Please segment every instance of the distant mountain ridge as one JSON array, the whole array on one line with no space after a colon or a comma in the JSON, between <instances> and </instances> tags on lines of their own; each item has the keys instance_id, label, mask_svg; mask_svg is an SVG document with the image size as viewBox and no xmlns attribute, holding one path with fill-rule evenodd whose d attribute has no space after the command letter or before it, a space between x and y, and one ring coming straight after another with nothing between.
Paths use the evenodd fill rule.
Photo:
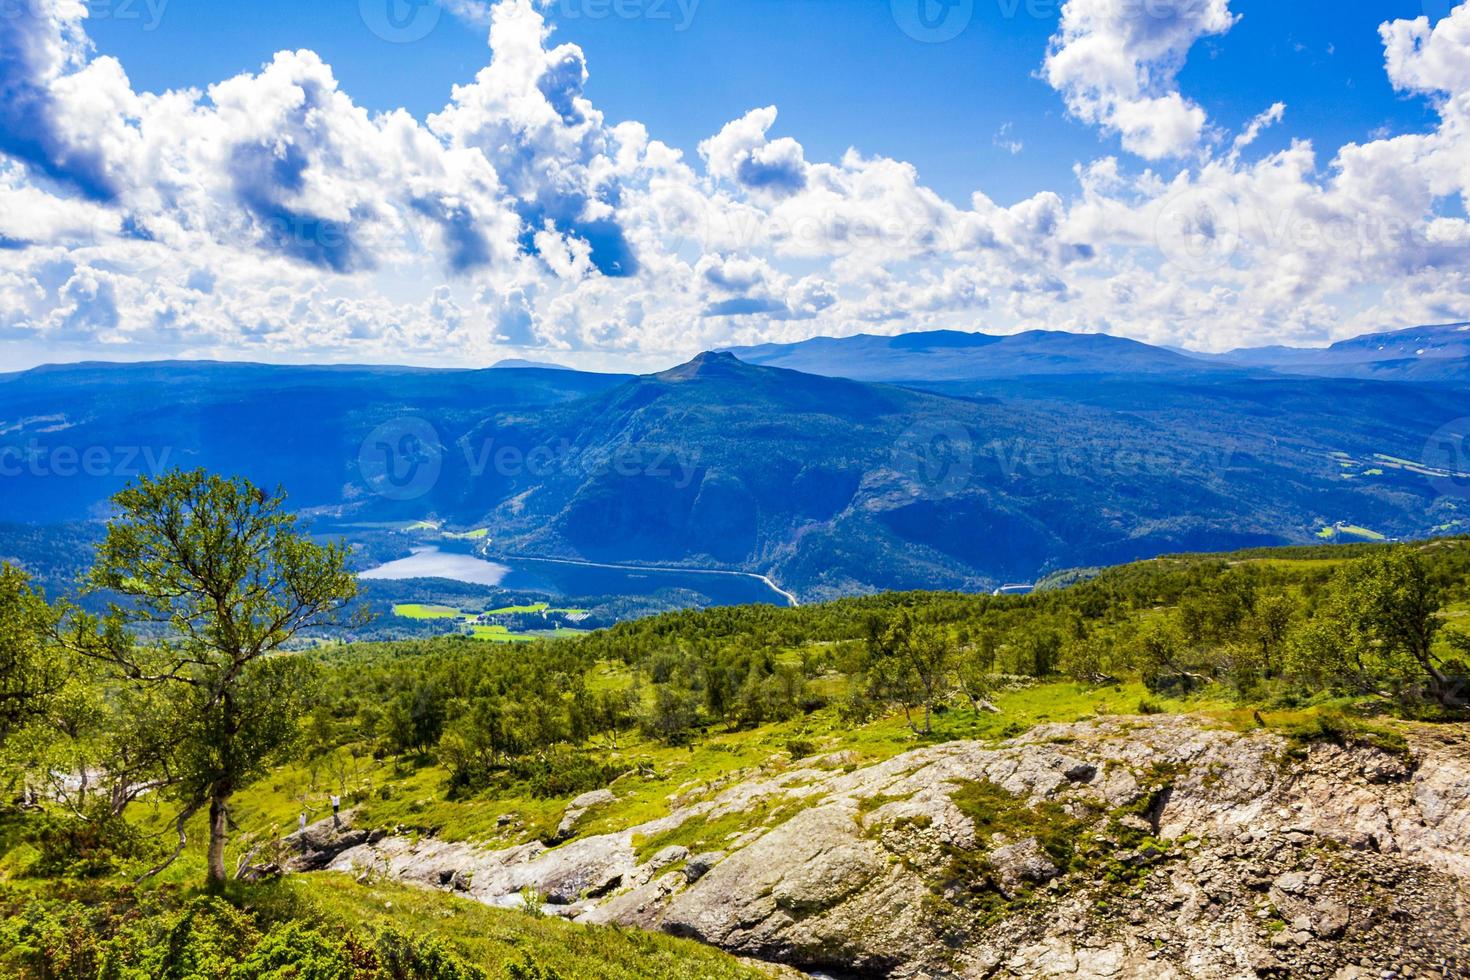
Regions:
<instances>
[{"instance_id":1,"label":"distant mountain ridge","mask_svg":"<svg viewBox=\"0 0 1470 980\"><path fill-rule=\"evenodd\" d=\"M1011 335L993 335L946 330L886 336L864 334L842 338L818 338L793 344L771 344L726 350L747 363L867 381L892 382L962 381L1074 374L1163 374L1182 375L1206 373L1215 368L1178 353L1106 334L1078 334L1050 331L1032 331Z\"/></svg>"},{"instance_id":2,"label":"distant mountain ridge","mask_svg":"<svg viewBox=\"0 0 1470 980\"><path fill-rule=\"evenodd\" d=\"M1278 372L1322 376L1368 378L1382 380L1435 382L1470 382L1470 322L1444 325L1415 327L1391 332L1369 334L1338 342L1326 348L1312 349L1281 347L1247 348L1216 356L1215 361L1238 366L1264 368Z\"/></svg>"},{"instance_id":3,"label":"distant mountain ridge","mask_svg":"<svg viewBox=\"0 0 1470 980\"><path fill-rule=\"evenodd\" d=\"M492 369L530 369L567 371L572 369L567 366L558 363L518 358L506 358L498 361L491 365Z\"/></svg>"},{"instance_id":4,"label":"distant mountain ridge","mask_svg":"<svg viewBox=\"0 0 1470 980\"><path fill-rule=\"evenodd\" d=\"M150 463L201 466L286 488L302 511L359 523L437 518L457 527L485 528L498 553L759 571L806 600L895 588L992 589L1066 567L1109 564L1158 554L1310 541L1323 527L1352 526L1399 538L1470 528L1470 492L1418 464L1432 435L1466 416L1464 392L1427 385L1281 375L1217 366L1123 340L1043 335L1012 341L924 335L898 341L911 359L1001 349L1015 366L1011 376L881 384L748 363L727 352L710 352L656 375L624 376L537 369L455 370L284 367L197 363L59 366L0 377L0 521L43 523L100 517L106 498ZM1123 352L1134 372L1085 372L1089 349ZM1028 373L1060 364L1072 373Z\"/></svg>"},{"instance_id":5,"label":"distant mountain ridge","mask_svg":"<svg viewBox=\"0 0 1470 980\"><path fill-rule=\"evenodd\" d=\"M1066 376L1164 376L1201 378L1222 373L1262 373L1436 383L1470 383L1470 325L1457 323L1366 335L1322 348L1248 348L1217 355L1167 349L1109 335L1034 330L1006 336L946 330L888 336L863 334L840 338L822 337L799 342L727 349L746 362L866 381L926 384Z\"/></svg>"}]
</instances>

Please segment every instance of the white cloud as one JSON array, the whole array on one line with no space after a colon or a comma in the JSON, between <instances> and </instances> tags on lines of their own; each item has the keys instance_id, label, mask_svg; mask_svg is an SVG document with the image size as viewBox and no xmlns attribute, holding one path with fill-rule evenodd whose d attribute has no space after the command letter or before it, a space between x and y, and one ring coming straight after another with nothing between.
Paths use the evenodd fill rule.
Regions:
<instances>
[{"instance_id":1,"label":"white cloud","mask_svg":"<svg viewBox=\"0 0 1470 980\"><path fill-rule=\"evenodd\" d=\"M801 145L789 137L768 142L766 134L776 120L777 110L774 105L752 110L743 117L726 125L718 135L701 143L698 151L705 160L709 174L719 180L729 181L741 188L780 197L800 192L807 184L807 166Z\"/></svg>"},{"instance_id":2,"label":"white cloud","mask_svg":"<svg viewBox=\"0 0 1470 980\"><path fill-rule=\"evenodd\" d=\"M196 91L135 94L119 62L91 55L82 4L68 0L34 0L36 15L0 38L0 86L19 95L0 109L0 336L54 344L131 344L184 355L300 356L462 363L493 360L515 348L548 348L581 357L667 361L702 348L868 330L947 328L1108 330L1145 340L1215 348L1342 336L1357 330L1464 317L1470 294L1470 225L1461 217L1470 164L1470 6L1438 22L1398 21L1382 26L1387 77L1401 90L1430 98L1441 118L1431 131L1355 143L1324 153L1305 140L1246 161L1266 127L1284 125L1284 105L1266 108L1219 155L1204 110L1177 89L1177 72L1193 43L1234 23L1225 0L1070 0L1042 70L1077 116L1118 134L1128 154L1079 164L1075 183L1002 207L979 189L962 205L939 196L908 162L850 150L835 160L813 160L794 136L772 136L778 111L758 106L721 128L688 160L633 120L610 126L585 93L589 67L576 45L555 44L533 0L502 0L489 9L490 61L438 114L368 113L340 88L330 67L311 51L280 52L261 68ZM993 141L1009 150L1014 131L1003 127Z\"/></svg>"},{"instance_id":3,"label":"white cloud","mask_svg":"<svg viewBox=\"0 0 1470 980\"><path fill-rule=\"evenodd\" d=\"M992 139L993 145L1004 150L1011 155L1018 155L1024 150L1024 143L1014 135L1014 124L1008 121L1001 126Z\"/></svg>"},{"instance_id":4,"label":"white cloud","mask_svg":"<svg viewBox=\"0 0 1470 980\"><path fill-rule=\"evenodd\" d=\"M1464 8L1460 8L1431 28L1428 17L1384 23L1379 30L1386 50L1386 69L1391 82L1400 90L1430 93L1463 93L1470 90L1470 19Z\"/></svg>"},{"instance_id":5,"label":"white cloud","mask_svg":"<svg viewBox=\"0 0 1470 980\"><path fill-rule=\"evenodd\" d=\"M1128 151L1151 160L1188 155L1198 147L1208 121L1204 110L1178 93L1175 80L1189 50L1200 37L1227 32L1236 20L1226 0L1065 0L1058 32L1052 39L1043 72L1048 83L1063 95L1071 112L1084 121L1117 133Z\"/></svg>"},{"instance_id":6,"label":"white cloud","mask_svg":"<svg viewBox=\"0 0 1470 980\"><path fill-rule=\"evenodd\" d=\"M1286 107L1285 103L1277 102L1251 120L1244 131L1236 138L1232 147L1232 154L1237 158L1242 151L1257 141L1264 130L1280 123L1285 117Z\"/></svg>"}]
</instances>

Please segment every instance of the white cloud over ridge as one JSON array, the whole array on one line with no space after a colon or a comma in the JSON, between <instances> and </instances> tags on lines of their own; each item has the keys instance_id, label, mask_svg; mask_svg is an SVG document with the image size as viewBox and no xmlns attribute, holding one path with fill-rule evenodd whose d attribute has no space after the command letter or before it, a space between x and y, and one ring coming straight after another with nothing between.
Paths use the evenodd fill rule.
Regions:
<instances>
[{"instance_id":1,"label":"white cloud over ridge","mask_svg":"<svg viewBox=\"0 0 1470 980\"><path fill-rule=\"evenodd\" d=\"M1265 127L1282 125L1289 107L1270 105L1236 135L1220 133L1176 82L1193 45L1234 25L1228 0L1069 0L1040 69L1075 116L1117 137L1130 157L1105 157L1077 168L1077 184L1005 207L978 191L961 207L925 187L911 164L850 150L837 161L810 160L797 138L780 133L777 107L754 107L683 156L635 122L611 126L585 93L589 67L577 46L557 43L534 0L463 4L468 16L487 17L493 58L428 119L363 110L313 51L280 52L262 68L198 90L137 94L117 60L92 54L81 0L25 0L0 31L0 340L244 356L473 363L534 347L572 356L671 359L706 347L859 332L938 328L1103 330L1144 340L1215 349L1253 343L1322 340L1371 328L1463 318L1470 287L1470 225L1461 217L1470 171L1470 5L1432 25L1425 18L1382 25L1386 75L1398 89L1431 100L1441 117L1434 131L1346 145L1327 158L1305 140L1249 161L1243 158Z\"/></svg>"}]
</instances>

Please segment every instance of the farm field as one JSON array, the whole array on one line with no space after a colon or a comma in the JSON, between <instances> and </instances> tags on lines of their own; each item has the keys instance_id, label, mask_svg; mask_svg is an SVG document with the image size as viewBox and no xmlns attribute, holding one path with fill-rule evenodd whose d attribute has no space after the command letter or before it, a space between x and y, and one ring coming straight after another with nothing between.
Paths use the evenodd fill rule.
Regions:
<instances>
[{"instance_id":1,"label":"farm field","mask_svg":"<svg viewBox=\"0 0 1470 980\"><path fill-rule=\"evenodd\" d=\"M545 601L479 611L462 609L445 605L418 603L403 603L392 606L394 616L420 621L441 620L456 620L462 631L478 640L496 643L524 643L539 639L560 638L582 635L585 631L566 624L587 615L586 609L552 607ZM525 619L538 616L546 620L546 628L525 628ZM511 624L483 621L487 617L504 617L519 621Z\"/></svg>"}]
</instances>

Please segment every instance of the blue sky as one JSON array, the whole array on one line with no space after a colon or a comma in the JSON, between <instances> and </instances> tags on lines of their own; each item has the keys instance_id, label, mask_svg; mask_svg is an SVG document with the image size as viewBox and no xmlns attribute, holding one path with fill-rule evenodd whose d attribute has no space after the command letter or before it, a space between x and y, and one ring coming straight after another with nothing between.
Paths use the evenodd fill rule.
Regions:
<instances>
[{"instance_id":1,"label":"blue sky","mask_svg":"<svg viewBox=\"0 0 1470 980\"><path fill-rule=\"evenodd\" d=\"M459 364L532 356L619 370L659 367L708 347L923 329L1096 331L1206 351L1273 343L1320 344L1367 331L1470 318L1470 7L1439 0L1356 3L1177 0L356 0L224 4L195 0L13 0L0 28L0 370L56 359L170 356Z\"/></svg>"},{"instance_id":2,"label":"blue sky","mask_svg":"<svg viewBox=\"0 0 1470 980\"><path fill-rule=\"evenodd\" d=\"M559 38L583 47L591 70L587 93L612 121L639 119L664 140L692 154L698 143L753 106L775 104L782 110L778 135L796 136L814 159L834 159L850 146L914 163L926 183L957 202L979 187L1005 205L1067 182L1074 164L1117 149L1117 142L1070 118L1052 88L1035 76L1059 19L1060 0L979 0L962 34L947 43L916 42L897 25L889 0L681 0L628 0L640 16L618 17L608 0L558 0L546 9ZM321 54L356 101L375 111L403 107L421 117L444 106L452 86L469 80L485 61L485 28L463 18L442 14L427 37L411 43L387 43L368 29L356 1L219 3L208 0L163 0L161 16L152 16L146 0L134 0L121 17L97 19L89 31L101 52L118 56L139 90L200 86L259 67L278 50L307 47ZM1377 27L1386 20L1419 16L1425 5L1415 1L1236 0L1240 22L1226 37L1209 40L1181 72L1181 83L1221 124L1237 128L1277 99L1289 102L1290 122L1259 144L1263 152L1304 136L1327 146L1426 128L1434 117L1425 99L1395 94L1385 75ZM1006 125L1025 148L1015 156L996 145L995 135Z\"/></svg>"}]
</instances>

